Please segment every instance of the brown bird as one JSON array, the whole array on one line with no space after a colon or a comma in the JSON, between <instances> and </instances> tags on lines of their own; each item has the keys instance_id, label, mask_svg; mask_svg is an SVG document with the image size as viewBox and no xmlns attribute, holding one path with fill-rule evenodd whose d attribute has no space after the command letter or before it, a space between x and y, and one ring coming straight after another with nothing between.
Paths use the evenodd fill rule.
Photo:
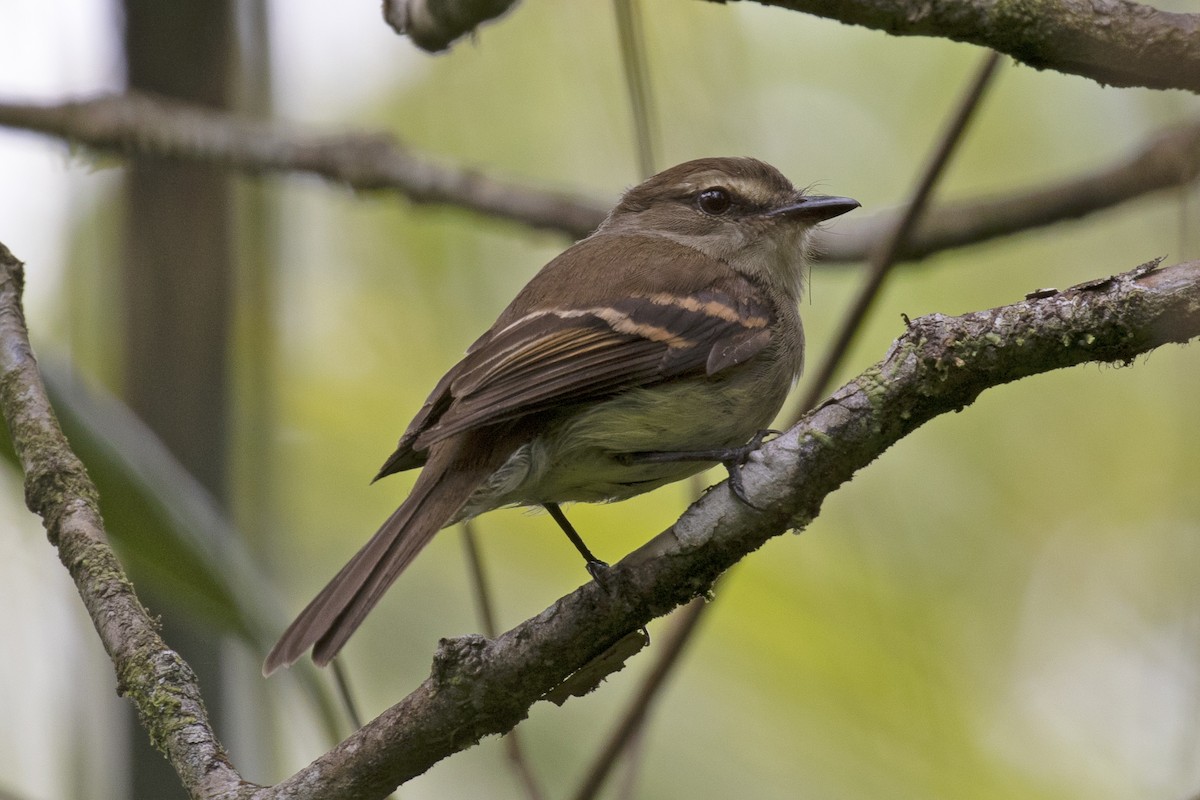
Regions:
<instances>
[{"instance_id":1,"label":"brown bird","mask_svg":"<svg viewBox=\"0 0 1200 800\"><path fill-rule=\"evenodd\" d=\"M318 666L330 662L392 583L440 529L500 506L545 506L583 554L594 577L605 567L587 550L558 507L565 501L619 501L687 477L720 462L735 462L777 414L802 368L804 339L798 311L809 234L815 225L859 206L849 198L805 195L772 166L752 158L705 158L672 167L629 190L594 233L565 251L539 271L434 389L375 478L423 466L409 497L289 626L265 660L264 675L292 663L311 647Z\"/></svg>"}]
</instances>

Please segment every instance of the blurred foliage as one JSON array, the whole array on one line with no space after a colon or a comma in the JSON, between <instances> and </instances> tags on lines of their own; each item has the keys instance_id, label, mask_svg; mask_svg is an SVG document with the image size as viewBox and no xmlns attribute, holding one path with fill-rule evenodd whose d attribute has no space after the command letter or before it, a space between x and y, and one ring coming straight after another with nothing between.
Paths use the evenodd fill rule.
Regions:
<instances>
[{"instance_id":1,"label":"blurred foliage","mask_svg":"<svg viewBox=\"0 0 1200 800\"><path fill-rule=\"evenodd\" d=\"M1200 784L1200 737L1193 724L1200 701L1200 423L1200 350L1164 349L1128 368L1086 367L991 390L961 414L938 419L899 444L834 496L805 534L773 541L733 571L647 731L638 797L1025 798L1185 796ZM275 274L272 469L241 488L271 499L267 553L293 610L302 606L403 498L411 476L367 483L435 382L539 266L568 243L451 209L413 208L386 195L353 196L307 179L271 180L280 206L280 262ZM978 50L934 39L899 39L775 9L673 0L643 6L649 62L666 165L701 155L748 153L776 164L798 183L859 198L866 213L903 202L947 113L978 60ZM381 127L437 157L554 187L586 190L611 199L638 177L610 4L587 3L527 3L444 56L420 58L393 40L382 90L347 126ZM895 275L843 371L846 378L879 358L902 329L900 314L957 313L1013 302L1029 291L1119 272L1160 254L1170 262L1198 257L1196 192L1191 190L1138 202L1085 220L932 258ZM1200 102L1181 93L1105 89L1083 79L1005 66L937 196L960 198L1046 183L1114 161L1159 126L1196 115ZM421 556L346 650L367 714L394 703L426 676L437 638L477 630L458 537L446 534ZM478 522L503 628L531 615L586 579L575 554L546 516L500 510ZM568 795L653 656L653 646L597 692L558 709L541 703L522 727L527 749L551 796ZM574 508L572 518L601 557L614 560L671 523L687 502L685 486L617 505ZM439 766L404 789L404 797L521 796L498 743L490 741ZM111 334L102 276L88 275L88 287L33 326L65 332L93 375L113 375L96 336ZM857 285L858 269L815 268L803 310L813 364ZM285 703L279 712L280 757L277 779L326 749L302 704ZM283 116L317 115L337 98L313 93Z\"/></svg>"}]
</instances>

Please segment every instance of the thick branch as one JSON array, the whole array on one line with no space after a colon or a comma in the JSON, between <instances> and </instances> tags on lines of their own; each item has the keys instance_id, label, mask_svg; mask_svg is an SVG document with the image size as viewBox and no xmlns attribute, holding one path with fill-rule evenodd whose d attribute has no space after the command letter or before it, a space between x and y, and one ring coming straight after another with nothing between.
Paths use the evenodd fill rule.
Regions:
<instances>
[{"instance_id":1,"label":"thick branch","mask_svg":"<svg viewBox=\"0 0 1200 800\"><path fill-rule=\"evenodd\" d=\"M447 204L580 238L599 226L607 210L598 202L492 178L477 172L438 164L414 154L386 135L358 133L323 136L295 132L230 114L137 95L110 95L58 105L0 104L0 125L50 134L97 150L218 163L251 173L308 172L360 189L390 189L417 203ZM1191 123L1154 135L1130 159L1058 184L992 199L963 201L936 206L926 213L901 253L901 259L916 260L947 249L1081 217L1156 191L1186 184L1200 176L1200 123ZM817 236L823 263L863 261L895 224L895 213L883 212L860 221L849 219L839 224L836 234Z\"/></svg>"},{"instance_id":2,"label":"thick branch","mask_svg":"<svg viewBox=\"0 0 1200 800\"><path fill-rule=\"evenodd\" d=\"M622 637L707 590L725 569L789 527L803 527L818 514L823 498L901 438L931 418L969 405L984 389L1038 373L1086 362L1128 362L1158 346L1200 336L1200 261L1156 271L1148 266L1061 292L1043 290L1017 304L958 317L929 316L914 321L882 361L845 386L784 435L761 448L742 471L752 507L723 489L708 493L673 526L612 568L606 590L591 582L495 640L475 635L441 642L430 678L415 692L295 776L274 787L256 787L240 780L213 734L190 668L159 639L106 542L91 482L59 432L29 348L20 302L22 266L0 245L0 403L26 477L27 502L44 520L50 539L71 574L117 671L120 690L131 697L154 742L165 750L193 797L375 798L486 735L511 729L535 702Z\"/></svg>"},{"instance_id":3,"label":"thick branch","mask_svg":"<svg viewBox=\"0 0 1200 800\"><path fill-rule=\"evenodd\" d=\"M967 407L984 389L1038 373L1087 362L1128 362L1156 347L1200 336L1200 261L1155 271L1148 267L1060 292L1042 292L1017 304L957 317L934 315L915 320L882 361L845 386L784 435L762 447L742 472L754 508L738 501L724 488L707 493L673 526L611 569L608 592L591 582L495 640L473 636L441 641L430 676L416 691L317 761L280 785L252 793L253 798L378 797L484 736L510 730L539 698L618 639L708 589L722 572L772 537L815 519L825 497L894 443L935 416Z\"/></svg>"},{"instance_id":4,"label":"thick branch","mask_svg":"<svg viewBox=\"0 0 1200 800\"><path fill-rule=\"evenodd\" d=\"M1037 69L1049 69L1090 78L1102 84L1124 87L1175 88L1200 93L1200 15L1172 13L1127 0L947 0L938 3L925 0L756 0L758 2L881 30L893 35L915 35L941 37L991 48Z\"/></svg>"},{"instance_id":5,"label":"thick branch","mask_svg":"<svg viewBox=\"0 0 1200 800\"><path fill-rule=\"evenodd\" d=\"M1035 68L1080 75L1106 85L1162 89L1177 88L1200 93L1200 15L1172 13L1127 0L952 0L934 3L923 0L755 0L763 4L777 6L900 35L916 35L946 38L991 48ZM441 50L476 26L505 12L516 0L384 0L384 16L391 26L429 52Z\"/></svg>"},{"instance_id":6,"label":"thick branch","mask_svg":"<svg viewBox=\"0 0 1200 800\"><path fill-rule=\"evenodd\" d=\"M26 501L30 509L42 517L49 538L72 577L117 673L117 691L132 700L153 744L165 753L193 797L232 797L243 783L231 766L211 727L194 675L186 663L163 642L108 545L97 505L96 492L83 466L70 450L48 401L27 337L20 297L23 284L23 265L0 243L0 405L25 476Z\"/></svg>"}]
</instances>

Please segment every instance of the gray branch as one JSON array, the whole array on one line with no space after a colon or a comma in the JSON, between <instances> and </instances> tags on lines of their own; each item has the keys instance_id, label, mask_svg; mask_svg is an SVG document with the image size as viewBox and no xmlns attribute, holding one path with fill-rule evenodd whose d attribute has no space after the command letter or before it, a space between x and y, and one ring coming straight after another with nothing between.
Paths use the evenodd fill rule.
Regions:
<instances>
[{"instance_id":1,"label":"gray branch","mask_svg":"<svg viewBox=\"0 0 1200 800\"><path fill-rule=\"evenodd\" d=\"M610 593L591 582L495 640L472 635L441 641L430 676L415 692L285 782L250 794L256 800L279 798L381 797L449 755L473 745L483 737L508 731L527 715L530 706L625 635L708 590L723 571L788 528L802 528L817 516L824 498L894 443L937 415L965 408L985 389L1039 373L1088 362L1127 363L1160 345L1200 337L1200 261L1158 270L1147 264L1130 272L1063 291L1044 291L1016 304L957 317L933 315L914 320L885 357L756 454L742 472L754 508L736 500L726 486L705 495L670 528L612 568Z\"/></svg>"},{"instance_id":2,"label":"gray branch","mask_svg":"<svg viewBox=\"0 0 1200 800\"><path fill-rule=\"evenodd\" d=\"M26 501L30 509L41 516L49 538L71 576L116 671L118 693L129 696L153 744L164 752L190 793L197 797L233 797L243 785L213 732L192 669L159 637L154 623L142 607L108 543L98 508L96 491L84 467L71 450L54 415L29 344L22 306L23 265L0 243L0 405L25 478Z\"/></svg>"},{"instance_id":3,"label":"gray branch","mask_svg":"<svg viewBox=\"0 0 1200 800\"><path fill-rule=\"evenodd\" d=\"M965 408L985 389L1047 371L1088 362L1127 363L1161 345L1200 337L1200 260L1155 271L1155 261L1124 274L1059 291L1042 290L1015 304L957 317L932 315L912 321L884 358L753 455L742 473L751 506L736 499L726 485L705 495L672 526L612 568L606 590L591 582L494 640L475 635L441 641L430 677L414 692L307 767L274 787L258 787L241 780L213 733L191 670L159 637L109 548L97 508L95 489L58 428L28 344L20 301L22 265L0 244L0 404L23 469L28 506L43 518L48 535L74 580L116 670L119 691L131 698L152 741L164 751L194 798L380 798L448 756L516 725L532 706L622 638L708 590L727 568L788 528L803 528L818 515L823 499L904 436L940 414Z\"/></svg>"},{"instance_id":4,"label":"gray branch","mask_svg":"<svg viewBox=\"0 0 1200 800\"><path fill-rule=\"evenodd\" d=\"M979 45L1004 53L1031 67L1087 77L1107 86L1182 89L1200 93L1200 15L1168 12L1127 0L947 0L939 3L926 0L756 0L761 3L820 16L897 35L931 36Z\"/></svg>"},{"instance_id":5,"label":"gray branch","mask_svg":"<svg viewBox=\"0 0 1200 800\"><path fill-rule=\"evenodd\" d=\"M250 173L308 172L360 190L393 190L415 203L446 204L538 228L556 230L576 240L588 234L605 218L606 206L579 196L539 189L433 161L410 151L389 135L364 133L317 135L286 130L280 126L166 100L133 95L111 95L54 105L0 103L0 125L48 134L98 151L218 163ZM914 261L949 248L960 247L1094 213L1148 194L1191 183L1200 175L1200 123L1191 123L1154 135L1126 160L1057 184L995 198L939 204L925 214L900 257ZM817 243L823 263L863 261L895 224L894 212L882 212L859 221L848 218L833 234L821 234Z\"/></svg>"}]
</instances>

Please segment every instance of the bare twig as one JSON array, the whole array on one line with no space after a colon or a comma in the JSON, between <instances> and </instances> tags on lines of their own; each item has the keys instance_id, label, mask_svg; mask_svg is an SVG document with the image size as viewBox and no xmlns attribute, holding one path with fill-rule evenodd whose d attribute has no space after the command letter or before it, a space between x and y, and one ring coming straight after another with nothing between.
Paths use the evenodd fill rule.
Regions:
<instances>
[{"instance_id":1,"label":"bare twig","mask_svg":"<svg viewBox=\"0 0 1200 800\"><path fill-rule=\"evenodd\" d=\"M991 81L1000 60L999 54L990 51L985 56L941 135L904 211L889 235L871 255L870 271L853 304L841 321L839 330L800 404L802 411L812 408L827 389L894 265L900 250L926 208L933 189L961 140Z\"/></svg>"},{"instance_id":2,"label":"bare twig","mask_svg":"<svg viewBox=\"0 0 1200 800\"><path fill-rule=\"evenodd\" d=\"M292 131L225 113L138 95L106 95L87 100L54 105L0 103L0 125L56 136L101 151L144 154L223 164L249 173L308 172L363 190L392 190L417 203L443 203L580 239L600 224L608 210L603 203L517 184L436 162L412 152L387 135L363 133L320 135ZM1130 160L1058 184L986 200L969 200L937 206L925 215L900 255L906 259L919 259L948 248L959 247L1090 214L1147 194L1193 182L1200 173L1200 125L1198 121L1153 136ZM850 218L839 224L836 234L816 236L816 250L822 254L820 264L862 261L895 226L895 214L878 214L860 222Z\"/></svg>"},{"instance_id":3,"label":"bare twig","mask_svg":"<svg viewBox=\"0 0 1200 800\"><path fill-rule=\"evenodd\" d=\"M1035 4L989 0L946 0L934 3L923 0L757 0L763 3L884 31L890 34L930 36L975 44L1004 53L1029 66L1084 76L1102 84L1125 87L1174 88L1200 93L1200 15L1172 13L1127 0L1040 0Z\"/></svg>"},{"instance_id":4,"label":"bare twig","mask_svg":"<svg viewBox=\"0 0 1200 800\"><path fill-rule=\"evenodd\" d=\"M484 634L489 638L494 638L498 632L496 618L492 600L492 594L483 564L482 556L479 549L473 521L468 520L460 526L464 551L470 572L477 612Z\"/></svg>"},{"instance_id":5,"label":"bare twig","mask_svg":"<svg viewBox=\"0 0 1200 800\"><path fill-rule=\"evenodd\" d=\"M253 788L234 771L210 724L194 675L188 664L162 641L108 544L98 507L95 488L64 438L51 407L29 345L20 298L23 282L23 266L0 244L0 404L25 476L26 499L30 509L42 517L49 539L73 579L115 669L119 693L130 697L153 744L163 751L193 797L231 796L241 788Z\"/></svg>"},{"instance_id":6,"label":"bare twig","mask_svg":"<svg viewBox=\"0 0 1200 800\"><path fill-rule=\"evenodd\" d=\"M1200 123L1192 122L1163 130L1150 136L1130 156L1101 169L1067 179L1059 183L990 198L938 204L924 215L899 249L898 258L911 262L950 249L1083 217L1162 190L1187 185L1200 177ZM863 261L894 228L902 211L850 218L839 224L837 234L820 238L822 263Z\"/></svg>"},{"instance_id":7,"label":"bare twig","mask_svg":"<svg viewBox=\"0 0 1200 800\"><path fill-rule=\"evenodd\" d=\"M25 474L27 504L43 518L50 540L72 576L117 671L119 688L134 702L153 742L163 749L193 796L232 798L376 798L485 735L510 730L536 700L615 641L708 589L725 569L789 527L802 527L816 516L825 497L894 443L937 415L965 408L986 388L1050 370L1087 362L1128 362L1162 344L1200 337L1200 261L1155 271L1154 264L1058 292L1041 291L1014 305L956 317L934 315L914 320L884 359L848 384L788 432L763 446L741 471L751 506L724 489L709 492L670 528L610 569L607 589L589 583L495 640L471 635L441 642L430 677L416 691L291 778L273 787L256 787L239 779L212 731L190 669L157 635L106 542L91 482L59 432L31 355L20 304L22 265L0 246L0 405Z\"/></svg>"},{"instance_id":8,"label":"bare twig","mask_svg":"<svg viewBox=\"0 0 1200 800\"><path fill-rule=\"evenodd\" d=\"M337 692L347 717L355 729L362 727L362 719L350 685L350 681L346 671L341 662L335 659L331 666Z\"/></svg>"},{"instance_id":9,"label":"bare twig","mask_svg":"<svg viewBox=\"0 0 1200 800\"><path fill-rule=\"evenodd\" d=\"M278 797L377 797L486 735L508 731L527 714L528 708L574 670L651 619L709 589L723 570L789 527L803 527L816 516L825 497L891 445L937 415L964 409L986 388L1083 362L1127 362L1159 345L1200 336L1200 261L1159 270L1150 265L1058 293L1039 292L1014 305L956 317L934 315L914 320L886 357L840 390L788 432L763 446L741 472L752 507L723 489L708 492L671 527L609 570L608 590L590 582L531 619L492 640L477 635L442 641L429 678L414 692L331 751L279 785L251 793L256 800Z\"/></svg>"},{"instance_id":10,"label":"bare twig","mask_svg":"<svg viewBox=\"0 0 1200 800\"><path fill-rule=\"evenodd\" d=\"M471 574L471 582L474 589L477 610L485 636L490 639L495 638L498 632L491 591L484 567L481 553L479 549L473 521L468 520L460 526L465 553ZM541 800L546 796L525 754L518 730L514 729L504 735L505 753L529 800Z\"/></svg>"},{"instance_id":11,"label":"bare twig","mask_svg":"<svg viewBox=\"0 0 1200 800\"><path fill-rule=\"evenodd\" d=\"M102 150L216 163L255 173L296 171L314 173L359 190L393 189L414 203L447 203L536 227L558 230L581 238L602 221L605 211L599 205L562 193L531 189L512 182L488 177L477 171L438 164L434 160L415 155L390 135L359 133L325 136L290 132L279 126L160 98L133 93L122 95L102 95L91 99L58 105L0 104L0 125L36 130Z\"/></svg>"},{"instance_id":12,"label":"bare twig","mask_svg":"<svg viewBox=\"0 0 1200 800\"><path fill-rule=\"evenodd\" d=\"M500 16L509 10L518 0L383 0L384 19L397 33L408 36L416 45L429 52L436 52L446 49L458 38L472 32L478 25Z\"/></svg>"},{"instance_id":13,"label":"bare twig","mask_svg":"<svg viewBox=\"0 0 1200 800\"><path fill-rule=\"evenodd\" d=\"M979 101L998 60L997 54L988 54L960 103L908 207L908 211L893 231L886 250L882 251L856 308L857 315L848 318L842 332L856 330L865 316L869 300L880 288L884 275L894 262L894 254L919 216L920 211L956 142L961 138L967 120ZM597 795L621 752L640 729L652 701L670 673L679 662L679 658L707 605L694 600L686 609L676 628L669 646L660 652L659 659L631 702L622 720L608 740L576 795L576 800L590 800ZM844 334L840 350L833 349L825 364L836 366L849 344L849 338ZM821 372L827 376L833 374L831 368ZM802 408L810 408L813 403L807 402ZM861 302L865 295L868 303Z\"/></svg>"},{"instance_id":14,"label":"bare twig","mask_svg":"<svg viewBox=\"0 0 1200 800\"><path fill-rule=\"evenodd\" d=\"M598 795L621 753L632 746L643 726L650 708L670 674L704 614L707 603L704 597L696 597L680 610L678 617L668 636L659 649L657 662L639 687L636 695L630 702L625 713L606 742L574 796L574 800L591 800Z\"/></svg>"},{"instance_id":15,"label":"bare twig","mask_svg":"<svg viewBox=\"0 0 1200 800\"><path fill-rule=\"evenodd\" d=\"M637 147L639 172L642 179L648 178L656 172L656 126L654 122L654 104L652 95L640 9L637 0L612 0L617 24L623 72L626 80L626 88L633 120L634 136Z\"/></svg>"}]
</instances>

